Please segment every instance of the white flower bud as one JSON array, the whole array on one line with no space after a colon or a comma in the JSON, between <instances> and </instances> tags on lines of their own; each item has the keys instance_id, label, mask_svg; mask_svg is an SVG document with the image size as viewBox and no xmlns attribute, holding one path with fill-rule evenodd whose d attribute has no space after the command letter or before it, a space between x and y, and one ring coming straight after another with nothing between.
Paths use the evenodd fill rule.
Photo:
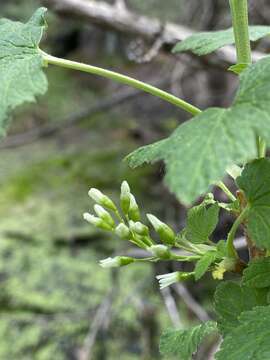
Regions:
<instances>
[{"instance_id":1,"label":"white flower bud","mask_svg":"<svg viewBox=\"0 0 270 360\"><path fill-rule=\"evenodd\" d=\"M154 245L148 248L148 250L156 257L163 260L169 260L171 257L171 253L168 247L164 245Z\"/></svg>"},{"instance_id":2,"label":"white flower bud","mask_svg":"<svg viewBox=\"0 0 270 360\"><path fill-rule=\"evenodd\" d=\"M147 226L146 226L140 222L139 221L135 222L131 220L129 223L130 227L130 229L136 233L137 234L143 236L148 236L149 234L149 230Z\"/></svg>"},{"instance_id":3,"label":"white flower bud","mask_svg":"<svg viewBox=\"0 0 270 360\"><path fill-rule=\"evenodd\" d=\"M112 230L112 226L111 226L103 220L98 217L96 217L93 215L89 213L84 213L83 216L84 219L96 227L107 231L111 231Z\"/></svg>"},{"instance_id":4,"label":"white flower bud","mask_svg":"<svg viewBox=\"0 0 270 360\"><path fill-rule=\"evenodd\" d=\"M159 234L160 238L164 244L170 245L174 245L175 243L175 235L173 230L166 224L162 222L155 216L151 214L147 214L147 217L150 222L154 228L157 233Z\"/></svg>"},{"instance_id":5,"label":"white flower bud","mask_svg":"<svg viewBox=\"0 0 270 360\"><path fill-rule=\"evenodd\" d=\"M194 273L176 272L172 272L174 273L170 273L156 276L157 280L158 279L160 287L160 289L164 289L164 288L169 286L182 280L185 280L189 278L194 275Z\"/></svg>"},{"instance_id":6,"label":"white flower bud","mask_svg":"<svg viewBox=\"0 0 270 360\"><path fill-rule=\"evenodd\" d=\"M121 223L115 228L115 231L116 235L120 237L122 239L127 240L131 237L131 233L130 230L125 224Z\"/></svg>"},{"instance_id":7,"label":"white flower bud","mask_svg":"<svg viewBox=\"0 0 270 360\"><path fill-rule=\"evenodd\" d=\"M110 257L100 261L99 263L101 267L106 268L120 267L128 265L131 263L132 263L136 260L135 259L128 257L124 257L119 256L112 258Z\"/></svg>"},{"instance_id":8,"label":"white flower bud","mask_svg":"<svg viewBox=\"0 0 270 360\"><path fill-rule=\"evenodd\" d=\"M94 207L94 209L99 218L100 218L110 225L112 227L116 226L115 225L115 223L113 219L109 213L108 211L107 211L101 206L97 204Z\"/></svg>"},{"instance_id":9,"label":"white flower bud","mask_svg":"<svg viewBox=\"0 0 270 360\"><path fill-rule=\"evenodd\" d=\"M110 198L97 189L93 188L91 188L88 193L89 196L98 204L104 206L104 207L113 211L117 211L117 209L115 205Z\"/></svg>"},{"instance_id":10,"label":"white flower bud","mask_svg":"<svg viewBox=\"0 0 270 360\"><path fill-rule=\"evenodd\" d=\"M128 213L129 219L135 221L135 222L140 220L140 213L139 208L136 201L135 197L131 194L130 195L130 205Z\"/></svg>"},{"instance_id":11,"label":"white flower bud","mask_svg":"<svg viewBox=\"0 0 270 360\"><path fill-rule=\"evenodd\" d=\"M121 193L120 198L121 206L122 210L125 215L128 215L128 213L130 206L130 194L131 196L129 184L128 185L127 181L123 181L121 185Z\"/></svg>"}]
</instances>

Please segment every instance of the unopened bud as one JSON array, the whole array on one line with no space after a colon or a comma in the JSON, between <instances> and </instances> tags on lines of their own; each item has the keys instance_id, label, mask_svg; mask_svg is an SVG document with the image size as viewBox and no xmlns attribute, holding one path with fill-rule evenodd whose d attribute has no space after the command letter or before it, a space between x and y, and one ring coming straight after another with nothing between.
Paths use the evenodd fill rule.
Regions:
<instances>
[{"instance_id":1,"label":"unopened bud","mask_svg":"<svg viewBox=\"0 0 270 360\"><path fill-rule=\"evenodd\" d=\"M99 218L100 218L110 225L112 227L116 226L115 225L115 223L113 219L109 213L108 211L107 211L101 206L97 204L94 207L94 209Z\"/></svg>"},{"instance_id":2,"label":"unopened bud","mask_svg":"<svg viewBox=\"0 0 270 360\"><path fill-rule=\"evenodd\" d=\"M140 220L140 213L139 208L136 201L135 197L131 194L130 195L130 205L129 209L128 214L130 220L135 221L135 222Z\"/></svg>"},{"instance_id":3,"label":"unopened bud","mask_svg":"<svg viewBox=\"0 0 270 360\"><path fill-rule=\"evenodd\" d=\"M164 245L154 245L150 247L149 248L148 250L156 257L163 260L169 260L171 257L171 253L168 247Z\"/></svg>"},{"instance_id":4,"label":"unopened bud","mask_svg":"<svg viewBox=\"0 0 270 360\"><path fill-rule=\"evenodd\" d=\"M128 240L131 236L131 232L130 230L125 224L121 223L116 227L115 231L116 235L120 237L121 239Z\"/></svg>"},{"instance_id":5,"label":"unopened bud","mask_svg":"<svg viewBox=\"0 0 270 360\"><path fill-rule=\"evenodd\" d=\"M84 219L96 227L101 229L104 230L108 231L112 231L113 227L100 218L93 215L89 213L84 213L83 215Z\"/></svg>"},{"instance_id":6,"label":"unopened bud","mask_svg":"<svg viewBox=\"0 0 270 360\"><path fill-rule=\"evenodd\" d=\"M154 228L157 233L159 234L161 241L165 244L170 245L174 245L175 243L175 235L173 230L166 224L162 222L155 216L151 214L147 214L147 217L150 222Z\"/></svg>"},{"instance_id":7,"label":"unopened bud","mask_svg":"<svg viewBox=\"0 0 270 360\"><path fill-rule=\"evenodd\" d=\"M104 207L113 211L117 211L117 209L115 205L110 198L97 189L93 188L91 188L88 193L89 196L98 204L104 206Z\"/></svg>"},{"instance_id":8,"label":"unopened bud","mask_svg":"<svg viewBox=\"0 0 270 360\"><path fill-rule=\"evenodd\" d=\"M118 256L113 258L110 257L100 261L100 266L104 268L109 268L120 267L128 265L131 263L132 263L136 260L133 258L129 257L125 257Z\"/></svg>"},{"instance_id":9,"label":"unopened bud","mask_svg":"<svg viewBox=\"0 0 270 360\"><path fill-rule=\"evenodd\" d=\"M147 236L149 235L149 231L148 227L143 224L140 222L139 221L135 222L131 220L129 223L130 227L131 230L138 234L142 236Z\"/></svg>"},{"instance_id":10,"label":"unopened bud","mask_svg":"<svg viewBox=\"0 0 270 360\"><path fill-rule=\"evenodd\" d=\"M128 215L129 210L130 206L130 194L131 196L129 184L128 185L127 181L123 181L121 185L121 193L120 197L121 207L122 210L125 215Z\"/></svg>"}]
</instances>

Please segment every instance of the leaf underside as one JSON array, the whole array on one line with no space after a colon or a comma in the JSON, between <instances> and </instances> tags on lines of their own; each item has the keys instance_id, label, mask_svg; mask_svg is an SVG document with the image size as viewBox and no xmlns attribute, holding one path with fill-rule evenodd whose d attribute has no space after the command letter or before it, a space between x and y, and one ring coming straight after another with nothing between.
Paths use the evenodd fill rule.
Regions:
<instances>
[{"instance_id":1,"label":"leaf underside","mask_svg":"<svg viewBox=\"0 0 270 360\"><path fill-rule=\"evenodd\" d=\"M229 28L230 29L211 32L205 32L194 34L182 41L176 44L176 45L173 49L174 53L189 51L197 55L205 55L215 51L227 45L231 45L235 43L233 29ZM270 34L270 26L249 26L250 40L252 41L256 41Z\"/></svg>"},{"instance_id":2,"label":"leaf underside","mask_svg":"<svg viewBox=\"0 0 270 360\"><path fill-rule=\"evenodd\" d=\"M260 135L268 142L270 138L270 57L266 57L248 68L240 75L240 87L233 104L230 109L210 108L177 128L170 137L150 145L139 148L126 158L131 167L136 167L145 163L151 163L160 160L164 160L166 165L166 172L165 181L171 191L175 193L182 202L189 205L200 195L208 190L210 185L222 179L227 167L237 163L241 164L257 156L255 136Z\"/></svg>"},{"instance_id":3,"label":"leaf underside","mask_svg":"<svg viewBox=\"0 0 270 360\"><path fill-rule=\"evenodd\" d=\"M47 9L39 8L29 21L25 24L4 19L0 19L0 137L4 135L10 114L13 109L25 102L31 102L35 100L35 96L44 94L47 89L47 81L42 69L43 64L42 57L39 52L38 46L42 37L45 26L44 15Z\"/></svg>"},{"instance_id":4,"label":"leaf underside","mask_svg":"<svg viewBox=\"0 0 270 360\"><path fill-rule=\"evenodd\" d=\"M216 360L245 360L249 359L256 360L270 360L270 348L269 344L270 332L270 306L261 306L255 308L252 310L243 312L239 317L239 325L233 329L230 334L225 337L220 350L215 357Z\"/></svg>"},{"instance_id":5,"label":"leaf underside","mask_svg":"<svg viewBox=\"0 0 270 360\"><path fill-rule=\"evenodd\" d=\"M250 208L247 219L247 228L250 238L255 242L258 247L270 249L270 159L263 159L255 160L248 164L247 164L240 177L238 177L236 181L239 188L243 190L247 199Z\"/></svg>"},{"instance_id":6,"label":"leaf underside","mask_svg":"<svg viewBox=\"0 0 270 360\"><path fill-rule=\"evenodd\" d=\"M163 355L177 355L179 359L184 360L191 360L192 354L196 352L199 345L204 338L208 335L216 331L216 323L212 321L207 322L202 324L186 330L181 330L169 329L162 334L160 344L160 350Z\"/></svg>"}]
</instances>

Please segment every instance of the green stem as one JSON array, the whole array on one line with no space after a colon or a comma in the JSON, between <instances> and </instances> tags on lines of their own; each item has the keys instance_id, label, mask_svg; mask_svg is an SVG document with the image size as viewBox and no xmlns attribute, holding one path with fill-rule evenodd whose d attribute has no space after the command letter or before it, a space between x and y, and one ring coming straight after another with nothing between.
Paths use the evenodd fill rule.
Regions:
<instances>
[{"instance_id":1,"label":"green stem","mask_svg":"<svg viewBox=\"0 0 270 360\"><path fill-rule=\"evenodd\" d=\"M89 65L68 60L55 57L48 54L40 50L42 56L44 60L45 65L50 64L66 68L85 72L96 75L104 77L118 82L138 89L151 94L164 100L194 115L198 115L201 111L201 110L179 98L167 92L150 85L143 82L121 74L112 71Z\"/></svg>"},{"instance_id":2,"label":"green stem","mask_svg":"<svg viewBox=\"0 0 270 360\"><path fill-rule=\"evenodd\" d=\"M251 55L251 50L249 34L248 8L248 0L230 0L229 2L230 4L234 34L237 53L237 62L240 64L249 64L252 62Z\"/></svg>"},{"instance_id":3,"label":"green stem","mask_svg":"<svg viewBox=\"0 0 270 360\"><path fill-rule=\"evenodd\" d=\"M237 258L238 256L237 252L234 246L234 240L236 232L238 228L246 217L248 213L249 209L249 206L246 206L241 213L237 218L234 223L228 235L227 242L227 247L229 255L229 256Z\"/></svg>"},{"instance_id":4,"label":"green stem","mask_svg":"<svg viewBox=\"0 0 270 360\"><path fill-rule=\"evenodd\" d=\"M264 158L266 155L266 143L264 139L263 139L259 136L258 135L256 139L257 145L258 158Z\"/></svg>"},{"instance_id":5,"label":"green stem","mask_svg":"<svg viewBox=\"0 0 270 360\"><path fill-rule=\"evenodd\" d=\"M232 202L236 201L236 198L232 193L222 181L220 181L215 184L215 185L221 189L228 197Z\"/></svg>"}]
</instances>

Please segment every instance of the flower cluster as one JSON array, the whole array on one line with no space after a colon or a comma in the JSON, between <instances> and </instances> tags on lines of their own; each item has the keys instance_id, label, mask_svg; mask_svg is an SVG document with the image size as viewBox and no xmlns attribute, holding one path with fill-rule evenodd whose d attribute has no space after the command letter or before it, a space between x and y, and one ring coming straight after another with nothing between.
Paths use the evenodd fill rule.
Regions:
<instances>
[{"instance_id":1,"label":"flower cluster","mask_svg":"<svg viewBox=\"0 0 270 360\"><path fill-rule=\"evenodd\" d=\"M95 214L84 213L84 219L97 228L113 233L122 240L129 241L138 247L148 252L150 255L142 259L123 256L110 257L100 261L100 265L105 268L122 267L135 262L146 261L154 262L163 260L188 261L198 261L202 259L207 252L217 253L213 260L218 259L217 247L212 243L207 245L192 243L185 238L185 230L177 235L171 227L160 220L154 214L146 214L150 227L142 221L141 213L135 197L131 192L126 180L121 184L120 203L119 209L114 202L107 196L97 189L91 188L88 194L91 199L95 201L94 210ZM196 271L187 273L183 272L176 272L157 276L161 289L174 283L194 277L197 279ZM218 261L213 268L213 274L214 278L222 279L224 271L227 271L224 261L220 263ZM212 196L207 196L203 205L211 205L215 203ZM223 256L218 260L224 260ZM181 254L177 248L182 250Z\"/></svg>"}]
</instances>

